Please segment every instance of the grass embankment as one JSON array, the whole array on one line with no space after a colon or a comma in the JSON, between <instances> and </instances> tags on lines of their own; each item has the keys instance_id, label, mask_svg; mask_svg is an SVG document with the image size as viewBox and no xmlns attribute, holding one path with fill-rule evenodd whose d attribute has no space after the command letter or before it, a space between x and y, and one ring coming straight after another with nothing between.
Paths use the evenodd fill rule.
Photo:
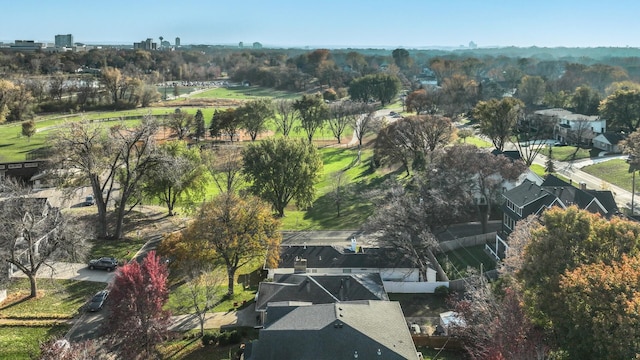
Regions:
<instances>
[{"instance_id":1,"label":"grass embankment","mask_svg":"<svg viewBox=\"0 0 640 360\"><path fill-rule=\"evenodd\" d=\"M623 159L615 159L583 167L581 170L587 173L602 179L603 183L601 184L601 188L606 190L609 183L615 185L628 191L632 191L633 174L629 172L629 164ZM636 182L640 180L640 176L636 176ZM639 189L636 183L636 191Z\"/></svg>"},{"instance_id":2,"label":"grass embankment","mask_svg":"<svg viewBox=\"0 0 640 360\"><path fill-rule=\"evenodd\" d=\"M81 310L91 296L105 287L105 284L67 280L38 279L38 297L29 299L29 281L24 278L13 278L8 287L8 297L0 306L0 359L29 359L36 358L39 352L39 344L51 338L63 335L69 328L68 321Z\"/></svg>"}]
</instances>

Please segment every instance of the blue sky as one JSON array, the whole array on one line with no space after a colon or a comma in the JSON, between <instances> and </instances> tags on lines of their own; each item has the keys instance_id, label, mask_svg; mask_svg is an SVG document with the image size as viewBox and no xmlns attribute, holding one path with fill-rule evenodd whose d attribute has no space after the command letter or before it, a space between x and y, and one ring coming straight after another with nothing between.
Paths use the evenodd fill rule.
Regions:
<instances>
[{"instance_id":1,"label":"blue sky","mask_svg":"<svg viewBox=\"0 0 640 360\"><path fill-rule=\"evenodd\" d=\"M12 41L18 39L53 42L56 34L73 34L75 42L130 44L150 37L157 40L160 35L173 44L175 37L180 37L182 44L231 44L260 42L266 46L353 47L390 47L467 46L472 40L479 46L593 47L597 46L640 47L640 21L636 20L640 12L640 0L611 1L579 0L405 0L398 1L360 0L274 0L270 1L258 0L127 0L94 1L62 0L0 0L0 41Z\"/></svg>"}]
</instances>

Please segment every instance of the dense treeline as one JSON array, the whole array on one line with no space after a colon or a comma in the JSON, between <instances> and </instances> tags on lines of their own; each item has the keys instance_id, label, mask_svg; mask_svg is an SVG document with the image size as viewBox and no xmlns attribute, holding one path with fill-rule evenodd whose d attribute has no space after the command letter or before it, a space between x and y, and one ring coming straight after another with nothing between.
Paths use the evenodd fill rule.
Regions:
<instances>
[{"instance_id":1,"label":"dense treeline","mask_svg":"<svg viewBox=\"0 0 640 360\"><path fill-rule=\"evenodd\" d=\"M598 102L621 88L631 88L623 82L640 80L638 49L613 49L607 54L600 49L572 49L510 48L445 51L441 50L321 49L310 50L294 49L237 49L221 47L195 47L190 49L171 51L152 51L110 48L89 50L85 52L39 52L23 53L6 50L0 52L0 121L23 121L36 113L147 106L161 98L154 87L159 83L181 81L207 81L227 76L234 81L298 92L324 90L330 93L357 95L360 100L366 100L368 87L350 88L383 73L392 77L390 84L399 79L400 87L410 92L427 88L425 84L435 82L440 90L420 96L422 104L417 103L414 95L411 108L442 112L450 117L469 112L478 101L501 97L508 92L515 93L530 110L541 107L561 107L589 115L598 113ZM393 99L387 96L377 97L385 103Z\"/></svg>"}]
</instances>

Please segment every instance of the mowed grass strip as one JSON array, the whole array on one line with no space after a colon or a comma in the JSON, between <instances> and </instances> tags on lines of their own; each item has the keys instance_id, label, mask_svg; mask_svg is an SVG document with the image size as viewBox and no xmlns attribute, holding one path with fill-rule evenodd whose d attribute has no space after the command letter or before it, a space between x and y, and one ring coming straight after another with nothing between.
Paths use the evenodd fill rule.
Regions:
<instances>
[{"instance_id":1,"label":"mowed grass strip","mask_svg":"<svg viewBox=\"0 0 640 360\"><path fill-rule=\"evenodd\" d=\"M221 87L209 89L189 96L191 98L208 98L231 99L240 99L244 100L267 97L272 98L278 98L293 99L301 97L301 94L295 93L257 86L231 86L229 87Z\"/></svg>"},{"instance_id":2,"label":"mowed grass strip","mask_svg":"<svg viewBox=\"0 0 640 360\"><path fill-rule=\"evenodd\" d=\"M52 338L56 338L65 334L69 329L71 325L60 325L40 327L6 326L0 326L0 359L23 360L28 360L38 358L40 351L39 347L40 343L45 342Z\"/></svg>"},{"instance_id":3,"label":"mowed grass strip","mask_svg":"<svg viewBox=\"0 0 640 360\"><path fill-rule=\"evenodd\" d=\"M38 294L37 298L27 298L30 292L29 281L25 278L12 278L8 287L8 297L0 306L0 318L11 319L35 320L56 319L71 319L85 305L89 298L98 291L106 288L106 284L102 283L68 280L41 278L37 280Z\"/></svg>"}]
</instances>

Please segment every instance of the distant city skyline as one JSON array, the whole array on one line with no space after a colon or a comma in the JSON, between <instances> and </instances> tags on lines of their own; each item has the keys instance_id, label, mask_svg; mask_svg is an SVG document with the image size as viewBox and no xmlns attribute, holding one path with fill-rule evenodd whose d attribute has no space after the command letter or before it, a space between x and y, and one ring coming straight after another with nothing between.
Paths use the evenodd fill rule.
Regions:
<instances>
[{"instance_id":1,"label":"distant city skyline","mask_svg":"<svg viewBox=\"0 0 640 360\"><path fill-rule=\"evenodd\" d=\"M1 0L3 19L0 28L0 41L29 40L52 43L56 34L72 34L75 42L90 44L131 44L151 38L158 44L160 35L172 44L178 36L183 44L236 45L241 42L248 46L259 41L264 47L308 47L353 48L380 47L388 48L465 47L472 41L479 47L506 46L529 47L640 47L640 24L636 18L640 8L640 2L632 0L606 2L590 0L525 0L515 1L493 0L450 0L446 1L408 0L397 2L374 0L326 0L318 3L295 0L278 0L270 2L254 0L223 2L149 0L97 2L73 0L52 1L28 0L15 1Z\"/></svg>"}]
</instances>

